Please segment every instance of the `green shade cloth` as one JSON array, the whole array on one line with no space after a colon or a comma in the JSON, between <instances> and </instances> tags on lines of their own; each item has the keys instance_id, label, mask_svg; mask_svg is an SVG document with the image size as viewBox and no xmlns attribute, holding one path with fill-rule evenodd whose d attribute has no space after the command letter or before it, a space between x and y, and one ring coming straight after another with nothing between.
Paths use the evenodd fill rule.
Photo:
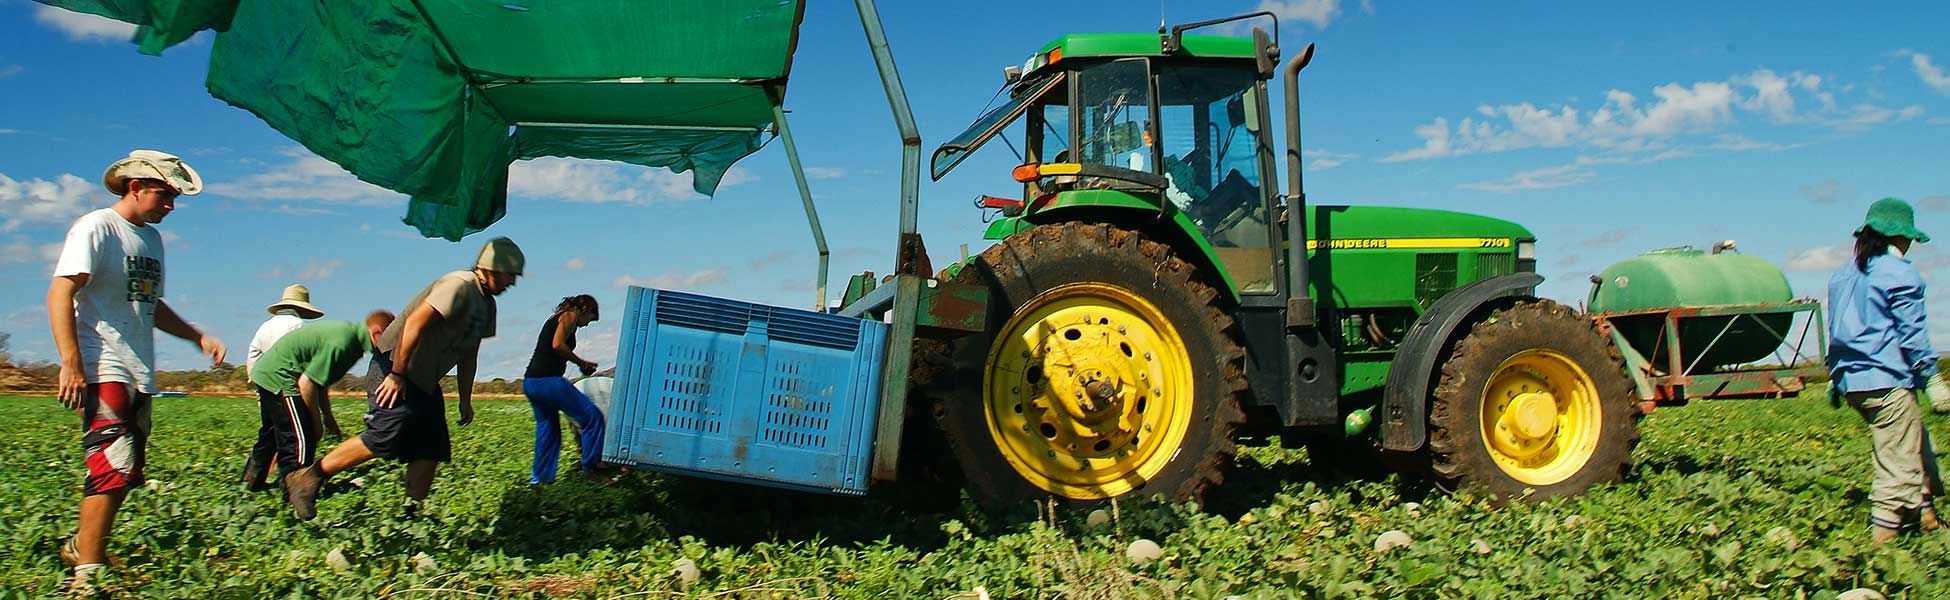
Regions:
<instances>
[{"instance_id":1,"label":"green shade cloth","mask_svg":"<svg viewBox=\"0 0 1950 600\"><path fill-rule=\"evenodd\" d=\"M254 113L280 132L365 181L411 196L404 221L427 236L455 240L489 226L505 214L508 165L514 160L547 156L609 160L692 173L694 190L711 196L732 164L760 148L785 86L804 8L799 0L371 0L356 2L286 2L274 0L38 0L46 4L137 24L139 51L153 55L203 29L217 30L206 86L213 96Z\"/></svg>"}]
</instances>

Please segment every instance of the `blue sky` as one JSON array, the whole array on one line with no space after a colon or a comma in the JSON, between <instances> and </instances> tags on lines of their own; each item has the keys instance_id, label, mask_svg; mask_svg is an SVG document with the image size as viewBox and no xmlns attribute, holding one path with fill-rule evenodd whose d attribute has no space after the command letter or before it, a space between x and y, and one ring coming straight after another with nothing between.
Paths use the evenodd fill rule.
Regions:
<instances>
[{"instance_id":1,"label":"blue sky","mask_svg":"<svg viewBox=\"0 0 1950 600\"><path fill-rule=\"evenodd\" d=\"M1654 248L1736 239L1741 249L1786 267L1799 295L1817 296L1869 201L1893 195L1918 203L1920 226L1950 241L1950 39L1942 34L1950 3L1841 9L1831 3L1640 3L1627 10L1583 3L1525 2L1486 7L1380 0L1168 3L1166 15L1176 23L1266 8L1281 13L1289 52L1310 41L1320 48L1302 83L1309 197L1315 202L1433 207L1482 213L1524 223L1538 235L1545 294L1576 304L1590 274L1619 259ZM54 358L42 304L54 246L74 216L113 201L98 185L102 168L134 147L184 155L210 185L162 224L169 250L168 302L225 339L237 357L283 285L304 281L331 316L353 320L371 308L395 309L438 273L467 266L485 235L456 243L418 238L398 221L404 202L306 153L249 114L209 97L202 84L209 51L207 34L155 58L135 53L127 28L18 0L0 0L0 331L12 332L15 354L30 360ZM530 256L530 276L502 298L501 335L484 347L483 376L517 377L541 319L564 294L594 293L612 315L583 337L588 352L606 365L613 356L625 285L638 283L791 306L811 306L814 256L782 150L775 143L743 161L714 199L688 193L688 176L609 163L548 160L517 164L508 217L487 232L516 238ZM890 270L897 212L899 144L850 2L813 2L807 9L787 105L832 247L835 289L850 272ZM1155 2L883 2L880 7L928 149L963 129L996 90L1002 70L1066 31L1154 31L1160 17ZM1014 157L988 148L941 181L923 183L921 228L938 263L983 247L975 194L1017 194L1008 172ZM159 341L164 368L194 368L199 362L190 344ZM1950 304L1931 293L1939 346L1950 340ZM1923 247L1915 254L1930 276L1950 266L1950 254Z\"/></svg>"}]
</instances>

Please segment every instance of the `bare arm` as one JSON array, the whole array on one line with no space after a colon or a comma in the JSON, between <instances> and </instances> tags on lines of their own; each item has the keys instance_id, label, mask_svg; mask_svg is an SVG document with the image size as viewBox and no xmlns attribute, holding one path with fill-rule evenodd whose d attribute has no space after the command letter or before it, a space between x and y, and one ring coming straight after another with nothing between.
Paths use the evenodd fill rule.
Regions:
<instances>
[{"instance_id":1,"label":"bare arm","mask_svg":"<svg viewBox=\"0 0 1950 600\"><path fill-rule=\"evenodd\" d=\"M53 278L48 290L46 302L52 334L60 360L60 371L58 380L60 401L69 408L78 408L86 388L85 379L80 372L81 364L76 327L76 316L74 306L74 296L91 278L87 273Z\"/></svg>"},{"instance_id":2,"label":"bare arm","mask_svg":"<svg viewBox=\"0 0 1950 600\"><path fill-rule=\"evenodd\" d=\"M557 324L552 343L552 350L560 356L577 365L585 372L593 371L595 363L583 359L574 353L567 343L568 338L578 327L575 317L568 312L562 312L557 315Z\"/></svg>"},{"instance_id":3,"label":"bare arm","mask_svg":"<svg viewBox=\"0 0 1950 600\"><path fill-rule=\"evenodd\" d=\"M410 358L415 350L422 334L426 329L444 318L431 304L422 303L408 314L402 327L400 342L391 354L391 372L380 375L384 378L375 393L374 401L381 407L392 407L400 396Z\"/></svg>"},{"instance_id":4,"label":"bare arm","mask_svg":"<svg viewBox=\"0 0 1950 600\"><path fill-rule=\"evenodd\" d=\"M223 361L226 353L223 343L217 338L200 331L181 318L162 300L158 298L156 305L155 324L156 328L179 338L198 344L203 353L210 357L213 365Z\"/></svg>"},{"instance_id":5,"label":"bare arm","mask_svg":"<svg viewBox=\"0 0 1950 600\"><path fill-rule=\"evenodd\" d=\"M457 396L459 401L458 408L460 415L459 425L468 425L473 419L473 409L471 403L472 390L476 374L479 345L478 340L460 360L457 366Z\"/></svg>"},{"instance_id":6,"label":"bare arm","mask_svg":"<svg viewBox=\"0 0 1950 600\"><path fill-rule=\"evenodd\" d=\"M298 388L302 399L308 410L312 412L314 417L324 425L325 431L336 437L343 437L335 416L331 409L330 392L329 387L317 384L306 375L300 374L298 381Z\"/></svg>"}]
</instances>

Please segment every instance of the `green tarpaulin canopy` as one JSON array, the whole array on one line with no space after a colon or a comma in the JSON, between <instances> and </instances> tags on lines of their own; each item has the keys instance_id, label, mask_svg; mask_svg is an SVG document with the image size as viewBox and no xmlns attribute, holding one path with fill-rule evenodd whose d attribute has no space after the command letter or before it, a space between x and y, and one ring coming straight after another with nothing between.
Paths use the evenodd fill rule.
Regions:
<instances>
[{"instance_id":1,"label":"green tarpaulin canopy","mask_svg":"<svg viewBox=\"0 0 1950 600\"><path fill-rule=\"evenodd\" d=\"M505 212L508 165L514 160L550 156L611 160L693 173L695 190L710 196L731 164L757 150L783 96L803 9L800 0L373 0L306 2L263 0L38 0L46 4L136 24L139 51L154 55L204 29L217 30L206 86L214 96L258 115L272 127L361 179L412 196L405 220L427 236L456 240L496 222Z\"/></svg>"}]
</instances>

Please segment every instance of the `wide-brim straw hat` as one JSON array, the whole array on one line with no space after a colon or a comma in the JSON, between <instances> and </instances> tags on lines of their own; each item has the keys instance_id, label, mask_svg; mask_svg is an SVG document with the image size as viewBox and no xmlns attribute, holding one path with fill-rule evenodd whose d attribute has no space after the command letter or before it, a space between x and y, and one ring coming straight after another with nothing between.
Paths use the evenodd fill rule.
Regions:
<instances>
[{"instance_id":1,"label":"wide-brim straw hat","mask_svg":"<svg viewBox=\"0 0 1950 600\"><path fill-rule=\"evenodd\" d=\"M310 319L320 318L324 315L323 311L309 303L309 291L306 285L295 284L285 287L281 300L267 307L267 312L275 314L281 309L289 309L298 312L301 318Z\"/></svg>"},{"instance_id":2,"label":"wide-brim straw hat","mask_svg":"<svg viewBox=\"0 0 1950 600\"><path fill-rule=\"evenodd\" d=\"M126 195L129 179L150 179L162 181L183 195L194 196L204 188L200 175L180 158L170 154L151 150L133 150L128 156L110 165L104 172L103 183L108 190L118 196Z\"/></svg>"}]
</instances>

